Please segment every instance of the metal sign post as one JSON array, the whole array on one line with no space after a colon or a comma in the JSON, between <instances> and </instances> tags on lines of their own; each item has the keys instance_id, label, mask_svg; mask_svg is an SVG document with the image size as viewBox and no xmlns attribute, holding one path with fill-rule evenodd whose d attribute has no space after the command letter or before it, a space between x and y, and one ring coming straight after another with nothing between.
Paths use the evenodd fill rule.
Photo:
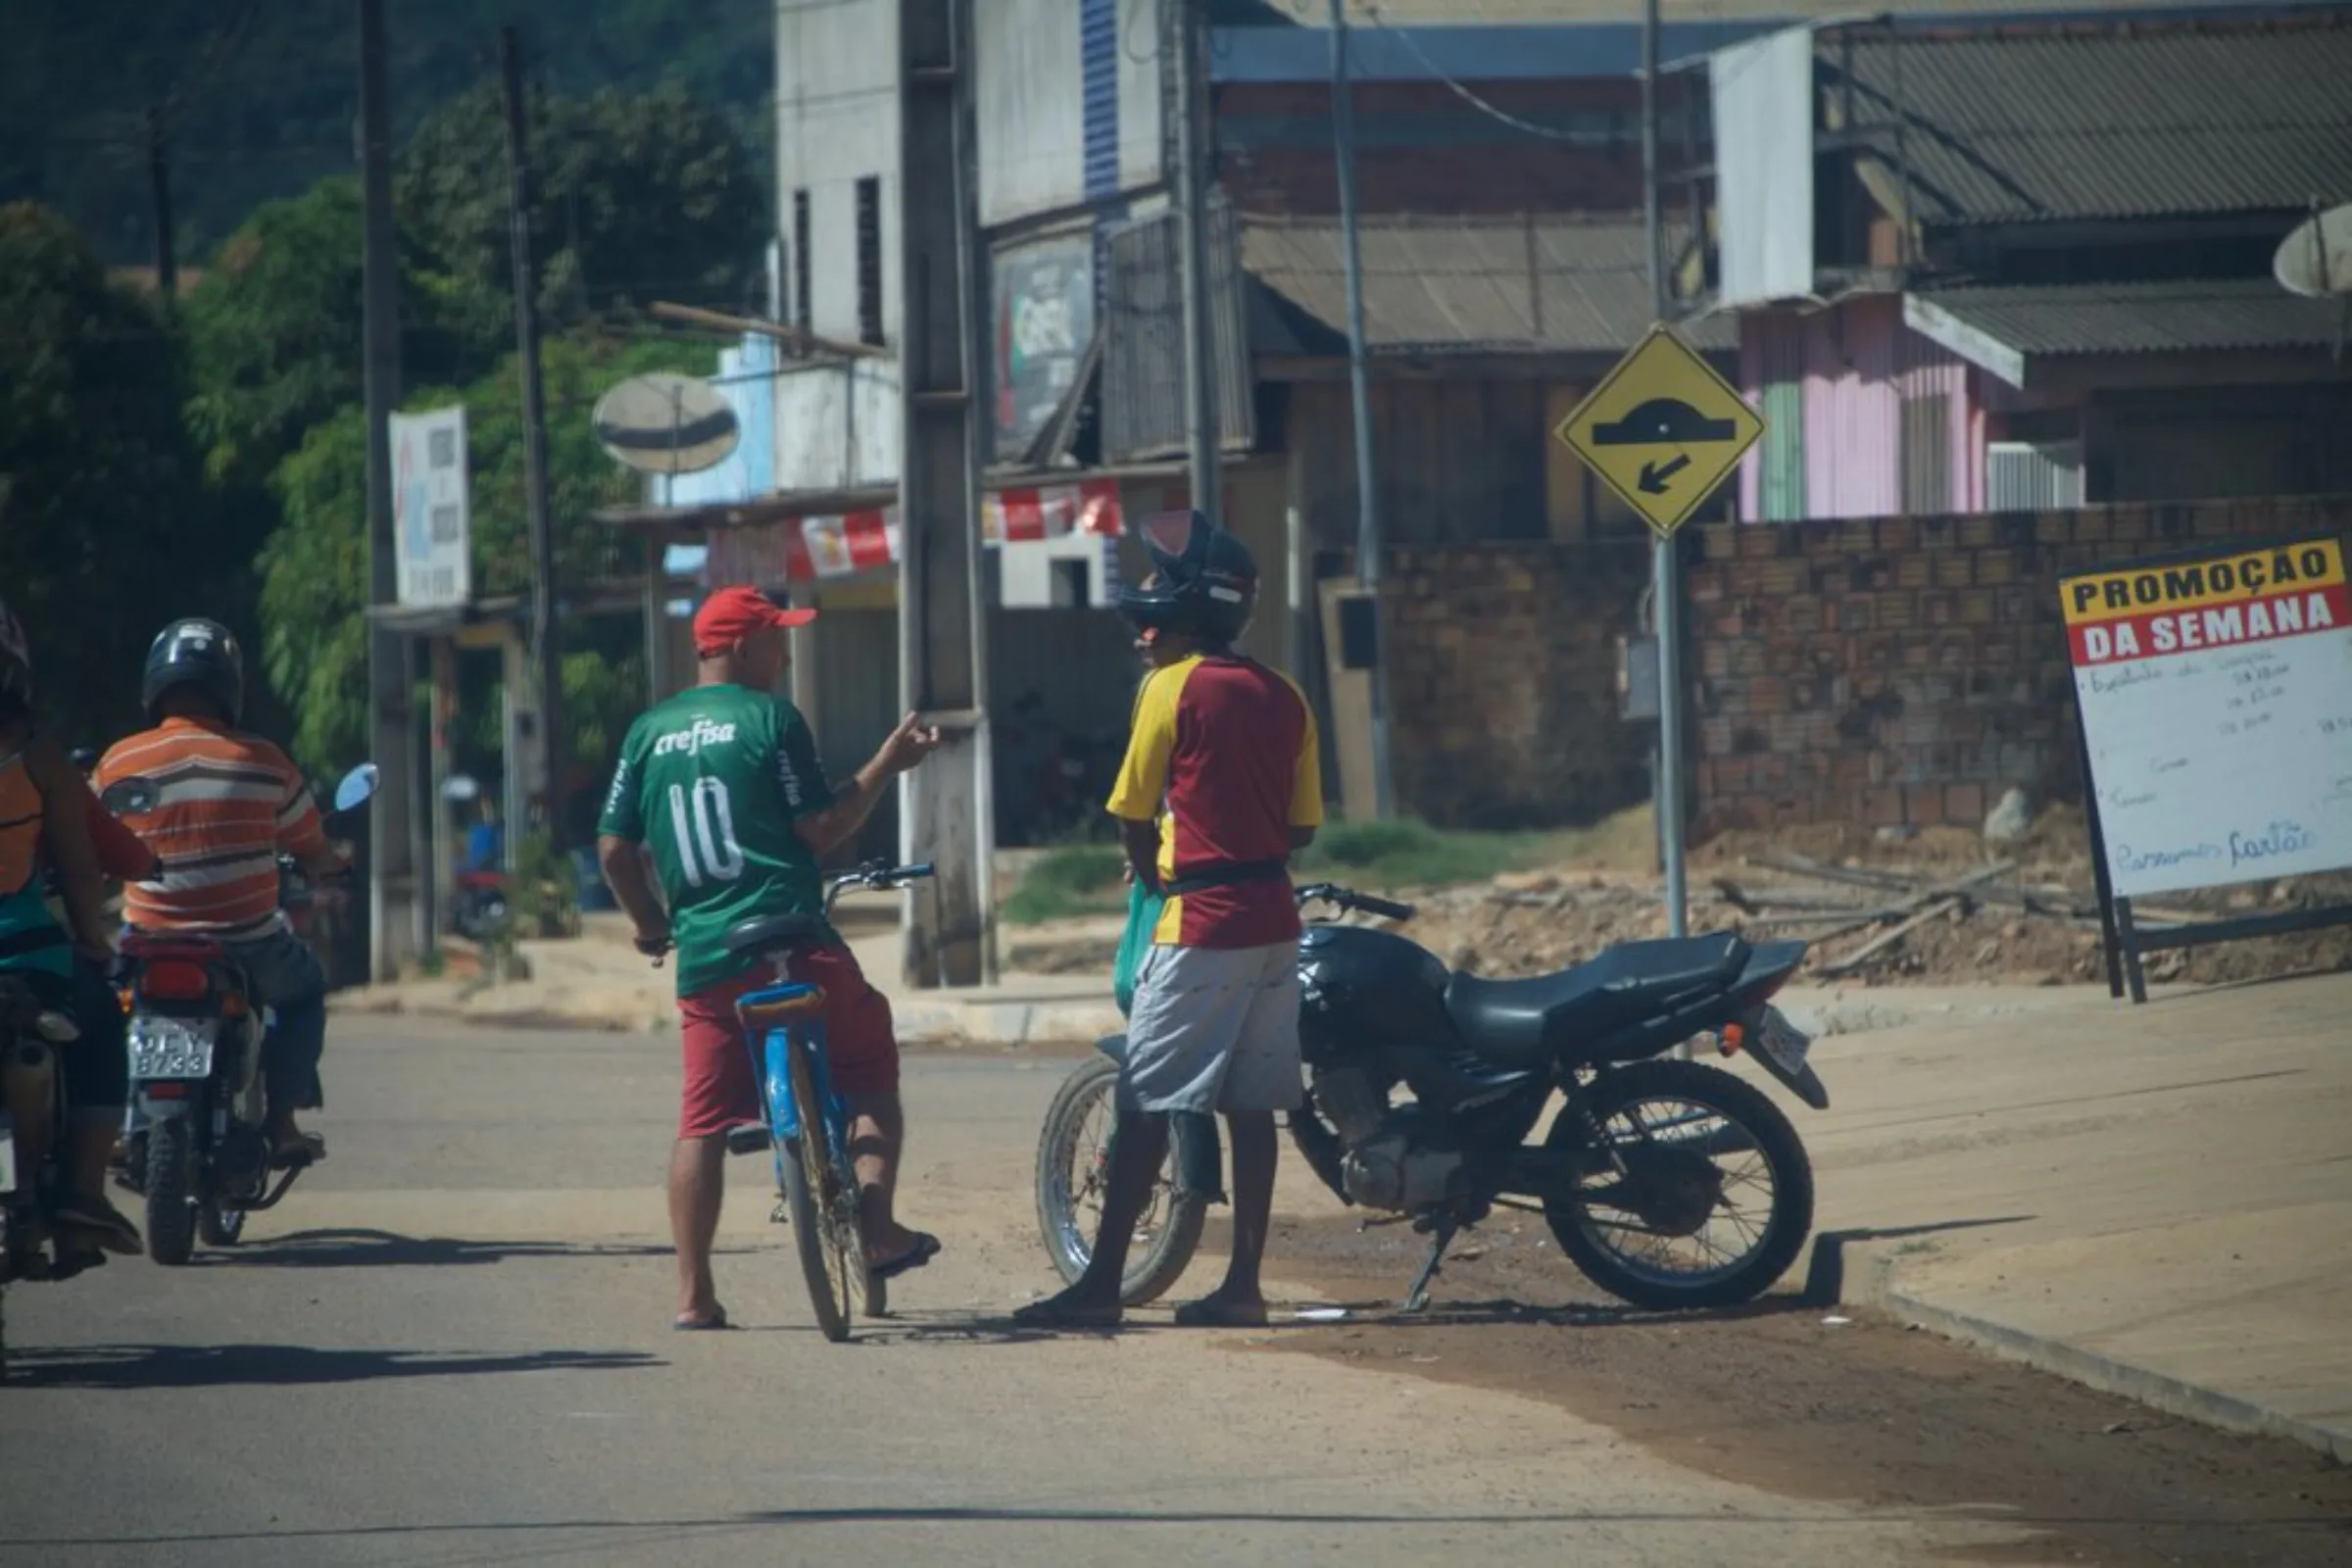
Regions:
<instances>
[{"instance_id":1,"label":"metal sign post","mask_svg":"<svg viewBox=\"0 0 2352 1568\"><path fill-rule=\"evenodd\" d=\"M1686 934L1687 906L1683 825L1684 778L1679 562L1672 536L1764 433L1765 421L1710 365L1664 325L1657 325L1555 430L1555 436L1643 518L1653 532L1653 589L1657 659L1657 712L1660 725L1658 811L1670 934Z\"/></svg>"}]
</instances>

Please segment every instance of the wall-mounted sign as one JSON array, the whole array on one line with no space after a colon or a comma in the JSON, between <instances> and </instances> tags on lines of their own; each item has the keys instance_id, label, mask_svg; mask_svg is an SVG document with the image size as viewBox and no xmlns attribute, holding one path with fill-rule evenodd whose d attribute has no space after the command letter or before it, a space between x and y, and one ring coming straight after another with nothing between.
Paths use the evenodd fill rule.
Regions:
<instances>
[{"instance_id":1,"label":"wall-mounted sign","mask_svg":"<svg viewBox=\"0 0 2352 1568\"><path fill-rule=\"evenodd\" d=\"M1095 328L1094 243L1091 235L1083 234L1037 242L998 253L993 264L992 366L994 457L1001 462L1013 460L1039 435L1070 393Z\"/></svg>"},{"instance_id":2,"label":"wall-mounted sign","mask_svg":"<svg viewBox=\"0 0 2352 1568\"><path fill-rule=\"evenodd\" d=\"M470 596L469 513L466 409L459 405L420 414L389 416L389 435L392 452L398 603L415 608L445 608L466 604Z\"/></svg>"}]
</instances>

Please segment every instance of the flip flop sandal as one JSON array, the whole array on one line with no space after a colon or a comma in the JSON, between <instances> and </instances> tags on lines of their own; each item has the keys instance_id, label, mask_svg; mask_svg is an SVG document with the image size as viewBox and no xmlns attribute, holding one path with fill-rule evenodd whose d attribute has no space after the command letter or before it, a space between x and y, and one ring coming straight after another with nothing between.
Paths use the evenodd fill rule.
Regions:
<instances>
[{"instance_id":1,"label":"flip flop sandal","mask_svg":"<svg viewBox=\"0 0 2352 1568\"><path fill-rule=\"evenodd\" d=\"M1263 1304L1252 1307L1243 1306L1217 1301L1211 1297L1181 1304L1174 1312L1174 1323L1180 1327L1231 1328L1262 1328L1268 1325L1268 1316Z\"/></svg>"},{"instance_id":2,"label":"flip flop sandal","mask_svg":"<svg viewBox=\"0 0 2352 1568\"><path fill-rule=\"evenodd\" d=\"M906 1251L885 1263L874 1266L868 1271L874 1279L887 1281L924 1266L942 1250L940 1239L928 1233L916 1232L914 1244Z\"/></svg>"},{"instance_id":3,"label":"flip flop sandal","mask_svg":"<svg viewBox=\"0 0 2352 1568\"><path fill-rule=\"evenodd\" d=\"M317 1133L303 1133L293 1140L273 1145L271 1154L272 1167L282 1169L298 1164L318 1163L326 1157L325 1140Z\"/></svg>"},{"instance_id":4,"label":"flip flop sandal","mask_svg":"<svg viewBox=\"0 0 2352 1568\"><path fill-rule=\"evenodd\" d=\"M1015 1308L1011 1319L1017 1326L1053 1330L1111 1329L1121 1326L1124 1309L1116 1303L1100 1306L1065 1305L1050 1298Z\"/></svg>"},{"instance_id":5,"label":"flip flop sandal","mask_svg":"<svg viewBox=\"0 0 2352 1568\"><path fill-rule=\"evenodd\" d=\"M711 1316L703 1317L687 1314L673 1318L672 1330L682 1332L695 1332L726 1330L732 1328L723 1309Z\"/></svg>"}]
</instances>

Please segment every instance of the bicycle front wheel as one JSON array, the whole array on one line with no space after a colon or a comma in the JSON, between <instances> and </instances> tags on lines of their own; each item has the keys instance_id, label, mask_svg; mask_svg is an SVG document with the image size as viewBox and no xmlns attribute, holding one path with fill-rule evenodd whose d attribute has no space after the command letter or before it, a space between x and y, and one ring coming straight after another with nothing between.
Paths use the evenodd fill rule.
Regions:
<instances>
[{"instance_id":1,"label":"bicycle front wheel","mask_svg":"<svg viewBox=\"0 0 2352 1568\"><path fill-rule=\"evenodd\" d=\"M799 1136L779 1162L796 1248L820 1331L829 1342L847 1341L853 1307L865 1286L866 1275L854 1174L846 1174L835 1160L823 1101L816 1092L814 1065L807 1041L794 1037L787 1048L789 1089L798 1110Z\"/></svg>"}]
</instances>

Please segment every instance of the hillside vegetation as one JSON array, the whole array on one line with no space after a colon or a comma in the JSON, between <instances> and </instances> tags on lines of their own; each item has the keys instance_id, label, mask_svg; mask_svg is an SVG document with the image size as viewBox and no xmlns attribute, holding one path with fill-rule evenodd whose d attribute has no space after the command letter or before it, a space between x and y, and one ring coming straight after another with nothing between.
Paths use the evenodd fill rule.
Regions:
<instances>
[{"instance_id":1,"label":"hillside vegetation","mask_svg":"<svg viewBox=\"0 0 2352 1568\"><path fill-rule=\"evenodd\" d=\"M0 51L0 201L36 200L76 223L112 265L146 264L155 251L144 139L147 110L163 106L182 264L200 261L266 200L302 194L324 176L351 171L357 111L357 6L350 0L265 4L257 0L34 0L9 9L9 42ZM771 0L386 0L396 131L404 142L432 110L495 74L498 26L510 21L519 27L534 81L560 95L586 96L605 86L647 91L667 77L731 120L735 133L762 156L771 132L764 107L772 90Z\"/></svg>"}]
</instances>

